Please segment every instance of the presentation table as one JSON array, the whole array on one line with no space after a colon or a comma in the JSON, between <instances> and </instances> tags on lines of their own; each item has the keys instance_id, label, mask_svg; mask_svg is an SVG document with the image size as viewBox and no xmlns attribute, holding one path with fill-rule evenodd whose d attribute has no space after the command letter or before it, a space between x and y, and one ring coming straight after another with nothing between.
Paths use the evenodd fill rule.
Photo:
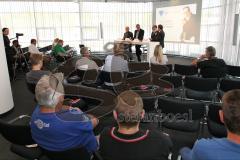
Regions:
<instances>
[{"instance_id":1,"label":"presentation table","mask_svg":"<svg viewBox=\"0 0 240 160\"><path fill-rule=\"evenodd\" d=\"M140 40L132 40L134 41L130 40L126 40L118 39L119 40L115 40L114 43L121 43L125 44L138 45L146 45L147 47L147 61L150 62L150 58L153 56L155 47L157 46L155 45L159 45L159 42L152 42L148 40L138 41Z\"/></svg>"}]
</instances>

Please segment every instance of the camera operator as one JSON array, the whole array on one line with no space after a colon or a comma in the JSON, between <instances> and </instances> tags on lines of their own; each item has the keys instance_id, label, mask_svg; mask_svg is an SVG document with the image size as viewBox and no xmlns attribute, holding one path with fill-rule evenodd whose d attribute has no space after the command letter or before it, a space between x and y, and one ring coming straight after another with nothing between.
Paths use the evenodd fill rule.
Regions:
<instances>
[{"instance_id":1,"label":"camera operator","mask_svg":"<svg viewBox=\"0 0 240 160\"><path fill-rule=\"evenodd\" d=\"M27 64L26 60L24 56L24 54L22 50L18 40L14 40L12 43L11 49L12 47L12 52L14 56L13 55L15 62L15 66L16 64L17 63L18 63L18 67L20 67L25 70L27 69Z\"/></svg>"}]
</instances>

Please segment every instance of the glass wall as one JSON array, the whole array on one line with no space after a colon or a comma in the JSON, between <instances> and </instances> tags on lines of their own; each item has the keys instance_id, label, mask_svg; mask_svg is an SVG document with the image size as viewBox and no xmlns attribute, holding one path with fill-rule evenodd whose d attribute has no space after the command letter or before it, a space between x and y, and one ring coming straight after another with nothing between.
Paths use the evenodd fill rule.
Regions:
<instances>
[{"instance_id":1,"label":"glass wall","mask_svg":"<svg viewBox=\"0 0 240 160\"><path fill-rule=\"evenodd\" d=\"M45 46L51 44L54 38L58 37L62 39L68 44L77 46L76 45L80 40L80 35L79 8L77 3L69 2L28 2L30 1L24 2L15 2L13 1L9 2L5 1L0 3L0 16L2 25L10 28L10 37L15 37L15 33L24 33L24 36L18 38L23 47L29 45L31 37L38 39L39 46Z\"/></svg>"},{"instance_id":2,"label":"glass wall","mask_svg":"<svg viewBox=\"0 0 240 160\"><path fill-rule=\"evenodd\" d=\"M137 23L141 24L142 28L146 31L146 37L149 37L152 21L152 3L115 3L93 2L47 2L23 1L25 2L17 1L0 1L0 16L2 25L10 28L10 37L15 37L15 33L24 33L24 36L19 38L20 43L24 46L28 46L31 38L38 38L38 46L45 46L51 44L54 38L58 37L64 40L66 45L68 44L77 48L80 43L90 47L92 51L102 51L104 45L108 42L113 42L114 40L123 36L125 26L129 25L133 32Z\"/></svg>"},{"instance_id":3,"label":"glass wall","mask_svg":"<svg viewBox=\"0 0 240 160\"><path fill-rule=\"evenodd\" d=\"M103 50L104 44L115 41L113 39L122 38L123 36L125 26L129 26L132 32L135 30L135 26L138 22L145 31L145 38L150 36L152 21L152 3L105 3L97 2L99 3L93 2L83 2L81 6L80 12L81 18L81 22L83 29L83 43L92 48L96 48L99 50ZM99 31L97 36L96 34L98 29ZM88 34L85 37L84 33Z\"/></svg>"},{"instance_id":4,"label":"glass wall","mask_svg":"<svg viewBox=\"0 0 240 160\"><path fill-rule=\"evenodd\" d=\"M58 37L64 40L66 45L68 44L77 48L79 44L84 44L92 49L92 51L102 51L105 44L123 36L125 26L130 26L132 32L138 22L145 31L145 38L149 38L151 31L153 11L152 8L153 3L116 3L94 2L90 1L82 2L75 1L69 2L25 1L0 1L0 15L2 26L10 27L10 36L11 38L15 37L15 33L24 33L24 37L20 37L20 43L24 46L28 46L31 38L37 38L40 47L51 44L54 38ZM202 0L201 38L199 45L193 45L177 43L166 43L165 52L188 56L197 56L204 52L206 46L213 45L217 50L217 56L223 58L230 64L240 65L240 25L238 24L238 37L236 45L232 45L234 20L235 14L239 14L240 8L240 0Z\"/></svg>"}]
</instances>

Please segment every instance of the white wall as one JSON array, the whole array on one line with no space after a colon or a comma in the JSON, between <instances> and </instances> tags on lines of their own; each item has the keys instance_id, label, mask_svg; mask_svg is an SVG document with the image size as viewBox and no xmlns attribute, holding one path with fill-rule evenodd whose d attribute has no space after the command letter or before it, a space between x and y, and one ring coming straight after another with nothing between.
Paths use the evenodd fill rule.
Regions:
<instances>
[{"instance_id":1,"label":"white wall","mask_svg":"<svg viewBox=\"0 0 240 160\"><path fill-rule=\"evenodd\" d=\"M12 109L14 105L11 88L9 77L9 75L7 65L6 57L3 40L2 33L0 35L0 114L6 113L8 111ZM1 22L0 20L0 27L2 30Z\"/></svg>"}]
</instances>

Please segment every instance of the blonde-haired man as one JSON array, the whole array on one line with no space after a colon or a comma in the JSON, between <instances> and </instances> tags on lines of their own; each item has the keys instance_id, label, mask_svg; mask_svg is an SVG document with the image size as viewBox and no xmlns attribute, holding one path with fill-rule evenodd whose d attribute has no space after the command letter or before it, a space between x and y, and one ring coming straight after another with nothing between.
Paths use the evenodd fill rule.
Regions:
<instances>
[{"instance_id":1,"label":"blonde-haired man","mask_svg":"<svg viewBox=\"0 0 240 160\"><path fill-rule=\"evenodd\" d=\"M43 55L41 54L36 53L32 53L30 56L30 60L32 67L31 71L29 71L26 75L26 79L28 83L30 83L37 84L37 83L41 78L42 76L46 75L50 75L51 72L50 71L46 71L42 70L43 64Z\"/></svg>"},{"instance_id":2,"label":"blonde-haired man","mask_svg":"<svg viewBox=\"0 0 240 160\"><path fill-rule=\"evenodd\" d=\"M115 45L114 43L113 54L115 55L108 55L105 60L105 64L103 68L104 71L111 72L129 72L128 63L125 59L124 61L124 56L125 52L124 48L124 44L120 43L116 43Z\"/></svg>"}]
</instances>

